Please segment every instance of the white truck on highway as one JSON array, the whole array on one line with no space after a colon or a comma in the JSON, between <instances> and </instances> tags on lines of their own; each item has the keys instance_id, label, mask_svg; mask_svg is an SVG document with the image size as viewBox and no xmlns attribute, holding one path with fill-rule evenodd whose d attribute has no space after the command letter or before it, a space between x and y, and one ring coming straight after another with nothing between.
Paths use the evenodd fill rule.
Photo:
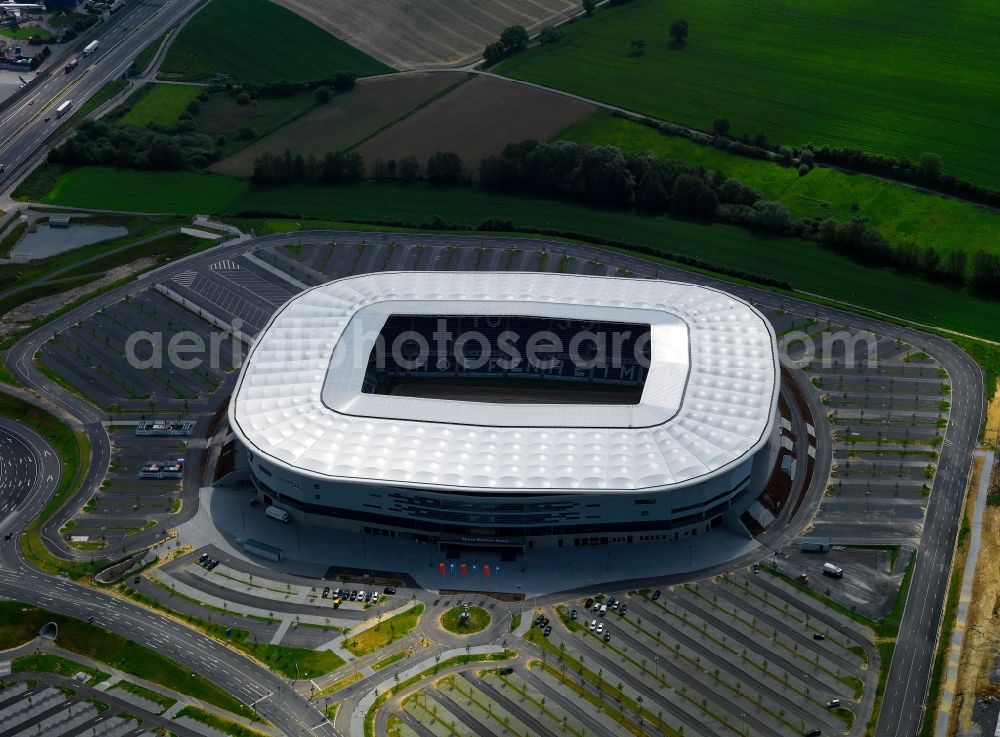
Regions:
<instances>
[{"instance_id":1,"label":"white truck on highway","mask_svg":"<svg viewBox=\"0 0 1000 737\"><path fill-rule=\"evenodd\" d=\"M84 48L83 53L83 57L88 57L99 48L99 40L93 40Z\"/></svg>"},{"instance_id":2,"label":"white truck on highway","mask_svg":"<svg viewBox=\"0 0 1000 737\"><path fill-rule=\"evenodd\" d=\"M67 112L72 108L73 102L72 100L66 100L59 105L56 109L56 117L60 118Z\"/></svg>"},{"instance_id":3,"label":"white truck on highway","mask_svg":"<svg viewBox=\"0 0 1000 737\"><path fill-rule=\"evenodd\" d=\"M275 506L268 506L266 509L266 515L272 518L286 523L290 521L291 517L288 511L282 509Z\"/></svg>"}]
</instances>

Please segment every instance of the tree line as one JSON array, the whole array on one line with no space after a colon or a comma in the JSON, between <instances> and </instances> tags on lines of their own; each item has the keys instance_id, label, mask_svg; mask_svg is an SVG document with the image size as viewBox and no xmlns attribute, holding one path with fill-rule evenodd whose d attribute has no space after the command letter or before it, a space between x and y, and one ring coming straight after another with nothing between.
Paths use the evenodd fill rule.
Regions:
<instances>
[{"instance_id":1,"label":"tree line","mask_svg":"<svg viewBox=\"0 0 1000 737\"><path fill-rule=\"evenodd\" d=\"M169 126L151 124L146 127L113 125L101 120L91 120L80 123L75 135L59 146L51 149L48 155L48 162L79 166L90 165L153 170L178 170L190 168L203 168L220 158L219 140L197 132L194 122L188 118Z\"/></svg>"}]
</instances>

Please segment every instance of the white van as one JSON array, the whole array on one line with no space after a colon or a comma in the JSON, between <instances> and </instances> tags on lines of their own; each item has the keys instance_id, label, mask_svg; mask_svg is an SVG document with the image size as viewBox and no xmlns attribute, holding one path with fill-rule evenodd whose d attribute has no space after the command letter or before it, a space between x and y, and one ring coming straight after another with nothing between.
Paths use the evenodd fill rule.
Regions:
<instances>
[{"instance_id":1,"label":"white van","mask_svg":"<svg viewBox=\"0 0 1000 737\"><path fill-rule=\"evenodd\" d=\"M266 514L267 516L285 523L289 522L291 518L289 512L275 506L268 506L266 509Z\"/></svg>"},{"instance_id":2,"label":"white van","mask_svg":"<svg viewBox=\"0 0 1000 737\"><path fill-rule=\"evenodd\" d=\"M599 610L599 616L605 616L608 610L608 605L606 604L602 604Z\"/></svg>"}]
</instances>

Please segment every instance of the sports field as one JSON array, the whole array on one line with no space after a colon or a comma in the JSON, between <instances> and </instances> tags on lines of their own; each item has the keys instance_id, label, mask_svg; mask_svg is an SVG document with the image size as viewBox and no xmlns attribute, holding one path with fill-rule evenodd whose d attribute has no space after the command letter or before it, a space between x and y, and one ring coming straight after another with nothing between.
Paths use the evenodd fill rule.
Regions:
<instances>
[{"instance_id":1,"label":"sports field","mask_svg":"<svg viewBox=\"0 0 1000 737\"><path fill-rule=\"evenodd\" d=\"M970 252L983 249L1000 253L1000 212L958 200L919 191L911 187L868 176L852 174L830 168L818 167L805 176L800 176L795 168L730 154L710 146L699 145L685 138L666 136L646 126L601 112L563 132L559 138L597 145L612 145L634 152L651 151L663 157L694 162L712 170L719 170L745 184L758 189L768 198L784 202L796 217L833 217L842 222L861 214L896 246L934 247L942 256L955 248Z\"/></svg>"},{"instance_id":2,"label":"sports field","mask_svg":"<svg viewBox=\"0 0 1000 737\"><path fill-rule=\"evenodd\" d=\"M315 218L375 220L390 219L420 223L437 216L448 222L464 223L472 227L489 218L507 218L517 226L549 227L654 247L664 251L698 257L716 265L789 280L796 289L844 301L912 320L1000 341L1000 303L983 301L962 290L934 284L886 270L869 268L808 241L786 238L758 237L736 227L703 224L582 207L568 202L495 195L473 188L438 189L426 186L370 183L352 187L290 186L277 189L255 189L245 182L222 176L184 172L152 172L85 167L69 172L43 200L47 204L100 208L113 201L118 209L146 212L210 213L226 214L249 210L289 212Z\"/></svg>"},{"instance_id":3,"label":"sports field","mask_svg":"<svg viewBox=\"0 0 1000 737\"><path fill-rule=\"evenodd\" d=\"M126 102L131 109L116 121L121 124L143 126L151 122L167 125L175 122L180 115L202 90L195 86L160 83L145 85Z\"/></svg>"},{"instance_id":4,"label":"sports field","mask_svg":"<svg viewBox=\"0 0 1000 737\"><path fill-rule=\"evenodd\" d=\"M333 77L337 71L351 71L363 76L391 71L387 66L359 51L290 11L267 0L211 0L182 30L172 44L159 71L160 78L170 80L202 80L223 72L242 82L261 83L284 81L307 81Z\"/></svg>"},{"instance_id":5,"label":"sports field","mask_svg":"<svg viewBox=\"0 0 1000 737\"><path fill-rule=\"evenodd\" d=\"M1000 187L1000 88L996 41L1000 36L1000 5L993 0L915 0L872 3L859 0L776 0L772 2L673 0L635 0L619 7L600 9L593 17L567 26L563 40L520 53L499 66L502 73L587 96L660 118L710 130L714 119L727 117L735 134L764 132L770 142L797 145L813 142L914 159L925 151L941 154L946 172L981 183ZM683 48L673 48L667 30L678 15L689 20L689 40ZM630 43L638 38L647 42L644 54L630 55Z\"/></svg>"},{"instance_id":6,"label":"sports field","mask_svg":"<svg viewBox=\"0 0 1000 737\"><path fill-rule=\"evenodd\" d=\"M329 152L346 150L393 123L430 99L464 80L465 74L428 73L416 75L385 77L359 81L354 91L335 95L330 102L320 106L213 166L211 170L234 176L250 176L255 159L265 153L282 153L287 147L295 154L322 156ZM373 161L366 161L370 172Z\"/></svg>"}]
</instances>

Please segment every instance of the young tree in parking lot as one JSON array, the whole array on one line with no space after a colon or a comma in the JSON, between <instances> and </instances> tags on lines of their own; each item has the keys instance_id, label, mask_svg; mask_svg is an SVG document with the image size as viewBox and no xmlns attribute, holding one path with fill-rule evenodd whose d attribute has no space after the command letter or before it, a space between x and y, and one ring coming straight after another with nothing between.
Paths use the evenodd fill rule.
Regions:
<instances>
[{"instance_id":1,"label":"young tree in parking lot","mask_svg":"<svg viewBox=\"0 0 1000 737\"><path fill-rule=\"evenodd\" d=\"M688 21L683 16L674 21L670 28L670 34L676 46L682 46L686 43L688 36Z\"/></svg>"}]
</instances>

